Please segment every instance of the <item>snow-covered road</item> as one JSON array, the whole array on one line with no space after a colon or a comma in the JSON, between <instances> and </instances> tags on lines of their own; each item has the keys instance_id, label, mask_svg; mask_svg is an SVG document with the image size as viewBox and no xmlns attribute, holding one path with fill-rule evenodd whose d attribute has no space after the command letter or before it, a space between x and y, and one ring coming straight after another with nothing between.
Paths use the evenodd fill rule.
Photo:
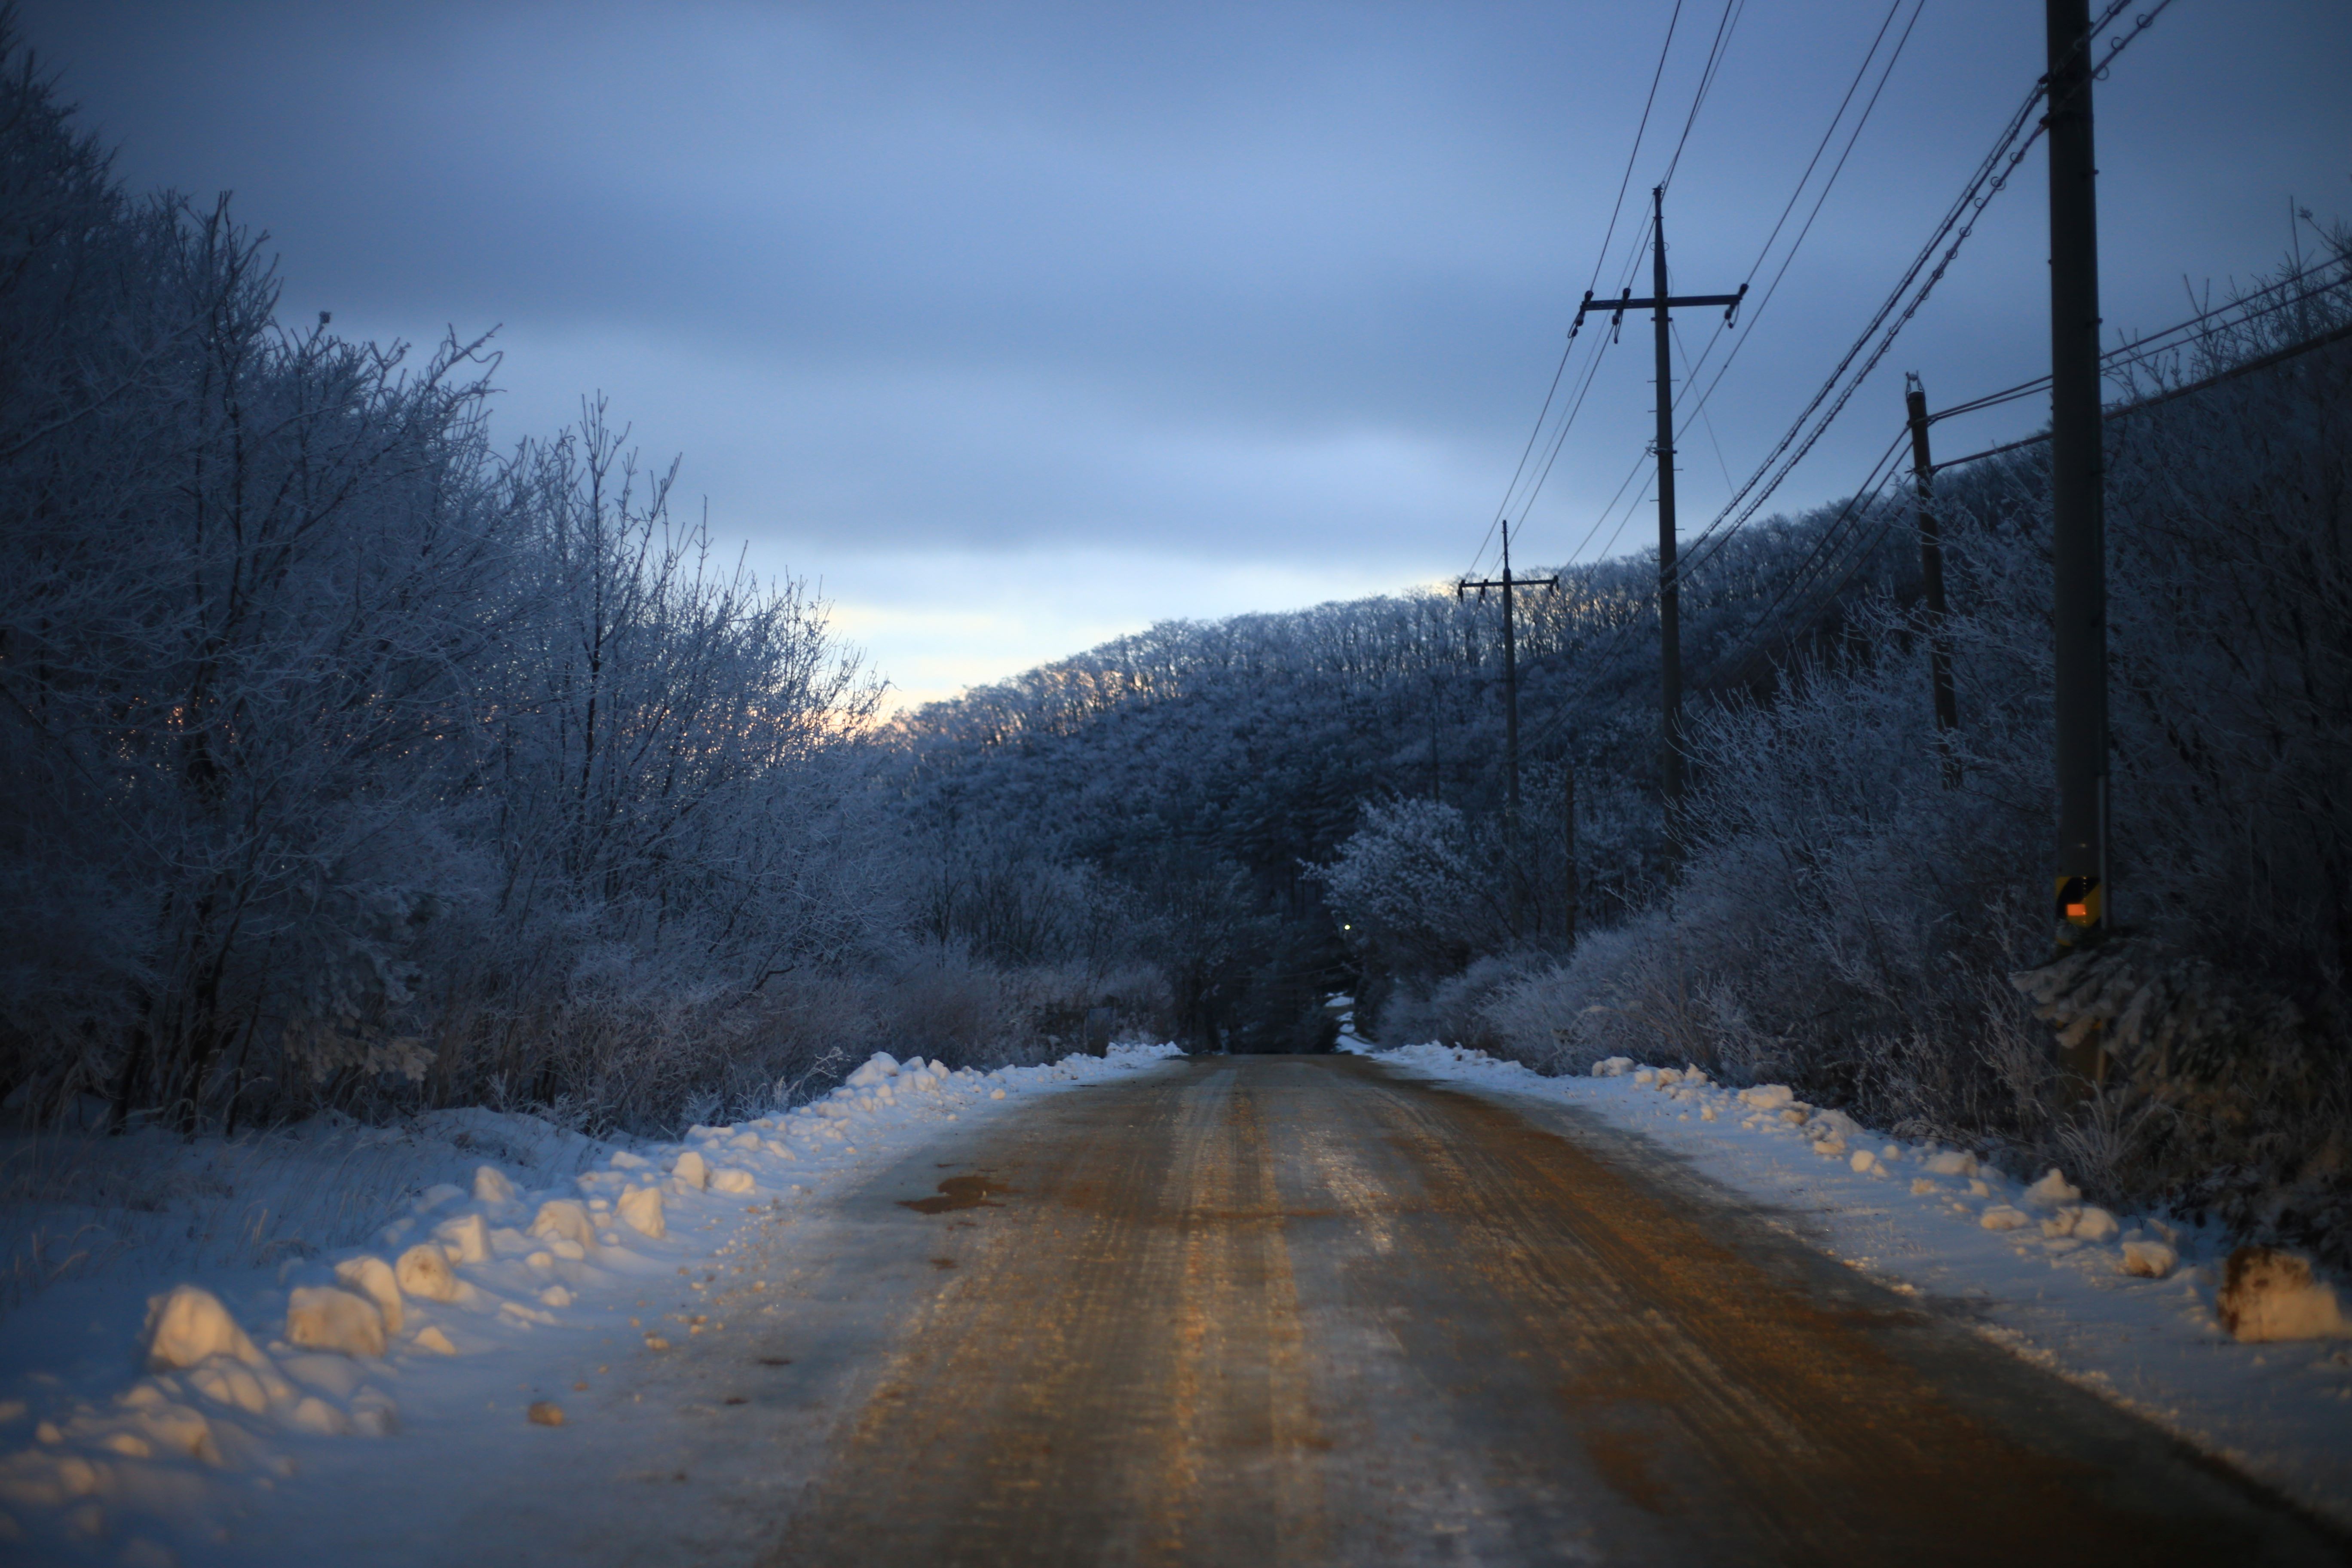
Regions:
<instances>
[{"instance_id":1,"label":"snow-covered road","mask_svg":"<svg viewBox=\"0 0 2352 1568\"><path fill-rule=\"evenodd\" d=\"M1591 1076L1545 1077L1479 1052L1429 1044L1375 1053L1390 1071L1500 1100L1528 1114L1631 1135L1665 1162L1754 1205L1757 1221L1953 1318L1992 1343L2113 1401L2344 1526L2352 1525L2352 1352L2342 1336L2348 1330L2324 1284L2314 1305L2334 1329L2315 1338L2243 1343L2217 1321L2217 1296L2233 1237L2170 1214L2115 1214L2082 1202L2063 1172L2005 1173L1967 1149L1893 1138L1769 1085L1739 1089L1708 1082L1706 1073L1613 1058Z\"/></svg>"},{"instance_id":2,"label":"snow-covered road","mask_svg":"<svg viewBox=\"0 0 2352 1568\"><path fill-rule=\"evenodd\" d=\"M381 1238L383 1255L428 1236L456 1261L457 1300L415 1300L381 1355L265 1342L242 1363L287 1385L247 1412L220 1398L234 1346L103 1396L93 1363L67 1369L40 1441L7 1459L26 1552L71 1562L307 1563L1832 1563L2335 1562L2346 1543L2147 1423L1985 1341L1962 1300L1940 1300L1847 1265L1790 1233L1791 1211L1708 1176L1662 1140L1463 1058L1176 1058L1130 1051L992 1077L869 1073L822 1114L805 1110L605 1161L575 1192L439 1194ZM222 1289L248 1327L299 1298ZM164 1451L192 1415L214 1436L210 1455ZM626 1218L650 1190L664 1193L658 1236ZM570 1210L577 1200L590 1226L559 1256Z\"/></svg>"},{"instance_id":3,"label":"snow-covered road","mask_svg":"<svg viewBox=\"0 0 2352 1568\"><path fill-rule=\"evenodd\" d=\"M1000 1206L931 1216L952 1270L871 1390L788 1529L777 1563L1968 1563L2335 1561L2340 1545L2152 1427L1997 1349L1948 1319L1758 1222L1758 1213L1640 1140L1559 1107L1455 1091L1355 1058L1192 1058L1090 1093L1055 1098L996 1128L981 1167Z\"/></svg>"}]
</instances>

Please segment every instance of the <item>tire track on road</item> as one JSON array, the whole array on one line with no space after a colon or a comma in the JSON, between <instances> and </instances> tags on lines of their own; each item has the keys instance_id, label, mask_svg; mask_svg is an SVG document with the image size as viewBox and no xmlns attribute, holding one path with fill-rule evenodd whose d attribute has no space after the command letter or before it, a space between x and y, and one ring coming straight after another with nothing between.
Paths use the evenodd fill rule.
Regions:
<instances>
[{"instance_id":1,"label":"tire track on road","mask_svg":"<svg viewBox=\"0 0 2352 1568\"><path fill-rule=\"evenodd\" d=\"M1998 1564L2338 1562L2344 1543L2161 1433L1768 1229L1752 1208L1671 1171L1640 1141L1558 1114L1404 1079L1362 1058L1188 1058L1129 1082L1055 1097L990 1131L970 1170L1000 1205L887 1219L952 1263L787 1529L776 1564L1551 1563Z\"/></svg>"}]
</instances>

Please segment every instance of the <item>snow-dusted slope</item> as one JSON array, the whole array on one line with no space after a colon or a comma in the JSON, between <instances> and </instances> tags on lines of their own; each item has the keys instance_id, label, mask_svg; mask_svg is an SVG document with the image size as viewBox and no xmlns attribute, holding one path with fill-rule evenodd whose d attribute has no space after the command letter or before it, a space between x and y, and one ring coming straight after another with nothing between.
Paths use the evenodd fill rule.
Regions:
<instances>
[{"instance_id":1,"label":"snow-dusted slope","mask_svg":"<svg viewBox=\"0 0 2352 1568\"><path fill-rule=\"evenodd\" d=\"M2213 1311L2224 1238L2157 1215L2115 1215L2084 1203L2060 1173L2021 1183L1981 1163L1971 1152L1886 1138L1832 1110L1816 1110L1777 1086L1738 1091L1708 1082L1706 1074L1612 1059L1585 1078L1546 1078L1512 1062L1433 1044L1389 1050L1356 1046L1387 1065L1457 1085L1547 1100L1599 1115L1687 1159L1703 1175L1780 1210L1801 1237L1903 1293L1957 1300L1986 1337L2133 1410L2339 1521L2352 1521L2352 1350L2328 1340L2241 1344L2223 1331Z\"/></svg>"},{"instance_id":2,"label":"snow-dusted slope","mask_svg":"<svg viewBox=\"0 0 2352 1568\"><path fill-rule=\"evenodd\" d=\"M679 1143L525 1149L524 1119L446 1112L433 1137L372 1145L359 1170L374 1184L373 1240L291 1260L271 1272L158 1238L100 1274L45 1290L0 1323L0 1549L45 1560L139 1563L242 1560L241 1540L273 1534L263 1515L298 1503L314 1514L321 1500L293 1497L316 1475L348 1473L353 1445L371 1446L383 1467L413 1466L402 1411L483 1412L463 1425L468 1465L524 1470L546 1459L529 1447L531 1426L561 1423L562 1399L520 1400L562 1368L659 1355L725 1326L721 1314L646 1310L656 1279L675 1296L682 1277L737 1250L746 1232L780 1212L815 1211L857 1178L947 1129L1046 1092L1150 1067L1175 1047L1117 1047L1109 1056L980 1073L877 1055L824 1100L730 1127L696 1127ZM404 1199L467 1146L509 1156ZM293 1182L320 1185L334 1173L295 1163ZM338 1214L372 1201L367 1191L334 1194Z\"/></svg>"}]
</instances>

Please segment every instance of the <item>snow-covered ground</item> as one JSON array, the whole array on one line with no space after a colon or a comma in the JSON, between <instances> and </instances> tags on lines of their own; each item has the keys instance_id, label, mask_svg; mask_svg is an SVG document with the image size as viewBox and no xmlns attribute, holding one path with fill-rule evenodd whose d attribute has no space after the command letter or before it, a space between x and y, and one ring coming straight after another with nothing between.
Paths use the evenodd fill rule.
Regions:
<instances>
[{"instance_id":1,"label":"snow-covered ground","mask_svg":"<svg viewBox=\"0 0 2352 1568\"><path fill-rule=\"evenodd\" d=\"M2119 1215L2084 1203L2060 1173L2021 1182L1984 1164L1972 1151L1892 1140L1769 1086L1737 1091L1707 1081L1706 1075L1613 1058L1587 1078L1546 1078L1517 1064L1434 1044L1382 1050L1347 1035L1341 1046L1412 1073L1462 1086L1538 1098L1591 1111L1686 1159L1703 1175L1785 1213L1797 1235L1904 1294L1963 1300L1979 1331L2017 1354L2092 1389L2337 1521L2352 1522L2352 1349L2333 1338L2241 1344L2223 1331L2214 1310L2227 1239L2161 1215Z\"/></svg>"},{"instance_id":2,"label":"snow-covered ground","mask_svg":"<svg viewBox=\"0 0 2352 1568\"><path fill-rule=\"evenodd\" d=\"M648 1310L656 1292L701 1291L759 1231L763 1268L778 1264L778 1215L802 1219L782 1236L819 1236L831 1197L944 1131L1047 1092L1150 1067L1176 1047L1131 1046L1044 1066L977 1072L877 1056L824 1100L730 1127L695 1127L680 1143L597 1143L524 1116L446 1111L394 1131L330 1122L239 1144L185 1142L161 1134L67 1158L11 1195L15 1307L0 1319L0 1557L147 1564L287 1558L288 1521L322 1518L359 1468L415 1469L415 1427L464 1449L435 1457L495 1495L499 1475L548 1462L528 1442L532 1426L562 1424L566 1388L610 1398L573 1373L620 1379L760 1308L765 1280L731 1280L708 1313ZM103 1205L108 1225L73 1224L77 1200ZM105 1237L103 1257L75 1254L92 1234ZM57 1151L25 1147L16 1154L57 1164Z\"/></svg>"},{"instance_id":3,"label":"snow-covered ground","mask_svg":"<svg viewBox=\"0 0 2352 1568\"><path fill-rule=\"evenodd\" d=\"M1151 1067L1174 1047L1121 1047L1108 1057L981 1074L877 1058L825 1100L667 1143L600 1144L525 1117L455 1111L392 1131L331 1123L233 1146L161 1138L56 1171L42 1200L12 1199L12 1229L44 1228L39 1267L54 1273L75 1256L74 1184L108 1205L107 1248L45 1287L20 1266L14 1307L0 1321L0 1558L133 1564L305 1562L331 1538L369 1534L357 1514L404 1504L429 1467L443 1490L415 1505L488 1511L526 1494L574 1512L637 1508L623 1497L562 1500L531 1468L579 1463L590 1450L534 1448L532 1419L580 1421L662 1386L670 1360L756 1327L782 1276L844 1245L836 1201L895 1161L931 1162L925 1146L1044 1093ZM1426 1045L1377 1053L1389 1066L1453 1083L1575 1106L1643 1135L1777 1212L1804 1238L1906 1293L1965 1301L1979 1332L2137 1411L2337 1520L2352 1520L2352 1354L2328 1340L2238 1344L2214 1317L2222 1238L2152 1215L2107 1215L2046 1176L2023 1184L1959 1151L1890 1140L1769 1089L1740 1091L1628 1062L1603 1078L1550 1079L1473 1053ZM657 1448L664 1419L645 1405L643 1419L599 1421L579 1439Z\"/></svg>"}]
</instances>

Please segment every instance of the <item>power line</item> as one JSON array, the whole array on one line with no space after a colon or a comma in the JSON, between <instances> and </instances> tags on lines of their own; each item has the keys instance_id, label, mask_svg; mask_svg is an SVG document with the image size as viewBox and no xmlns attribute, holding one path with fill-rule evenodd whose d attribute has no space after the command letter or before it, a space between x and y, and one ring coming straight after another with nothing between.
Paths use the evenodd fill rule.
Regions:
<instances>
[{"instance_id":1,"label":"power line","mask_svg":"<svg viewBox=\"0 0 2352 1568\"><path fill-rule=\"evenodd\" d=\"M1589 360L1573 400L1552 438L1532 484L1516 506L1524 519L1547 483L1597 374L1599 363L1614 336L1601 342ZM1743 12L1746 0L1727 0L1696 88L1690 110L1668 165L1666 178L1670 182L1699 111L1716 78L1730 36ZM1638 130L1634 147L1629 157L1617 201L1587 293L1590 298L1593 285L1597 285L1609 244L1622 211L1622 197L1637 159L1643 132ZM1645 105L1643 125L1644 131L1666 58L1663 51L1657 72L1654 73L1650 103ZM1641 249L1638 241L1630 247L1625 276L1629 280L1640 260ZM1570 330L1569 343L1573 344L1581 318ZM1565 367L1568 351L1564 348L1561 364ZM1674 29L1670 22L1668 46Z\"/></svg>"},{"instance_id":2,"label":"power line","mask_svg":"<svg viewBox=\"0 0 2352 1568\"><path fill-rule=\"evenodd\" d=\"M1703 413L1706 404L1754 329L1812 226L1847 160L1915 26L1927 0L1913 0L1914 6L1910 21L1896 39L1894 49L1887 56L1879 79L1848 135L1845 145L1822 186L1802 228L1786 254L1759 304L1750 310L1748 332L1735 340L1732 350L1717 370L1714 377L1694 404L1675 434L1678 439L1687 432L1688 426ZM1789 217L1802 196L1822 157L1829 146L1862 84L1865 80L1892 25L1906 1L1893 0L1840 102L1782 211L1748 272L1752 277L1769 255ZM1523 513L1532 508L1534 498L1540 492L1559 453L1574 415L1573 410L1552 442L1540 472L1521 510ZM1727 327L1718 321L1698 358L1693 363L1682 394L1677 395L1677 408L1690 384L1702 371ZM1597 358L1587 365L1583 386L1579 389L1578 405L1580 408L1582 391L1589 386L1597 369ZM1626 271L1626 281L1639 262L1640 251L1638 244L1630 249ZM1696 120L1697 104L1695 100L1692 114L1686 121L1685 134L1686 139L1690 123ZM1718 47L1727 29L1718 26ZM1727 21L1731 12L1727 7ZM1676 158L1681 154L1678 144Z\"/></svg>"},{"instance_id":3,"label":"power line","mask_svg":"<svg viewBox=\"0 0 2352 1568\"><path fill-rule=\"evenodd\" d=\"M1635 479L1644 474L1647 467L1647 452L1634 460L1626 477L1610 500L1597 515L1583 542L1565 560L1571 564L1585 555L1609 518ZM1649 495L1646 482L1635 500L1601 550L1602 557L1613 546L1625 523Z\"/></svg>"},{"instance_id":4,"label":"power line","mask_svg":"<svg viewBox=\"0 0 2352 1568\"><path fill-rule=\"evenodd\" d=\"M2239 363L2219 373L2103 410L2103 421L2120 419L2277 365L2287 361L2352 338L2352 321L2329 331ZM1860 507L1865 493L1874 499L1892 474L1881 476L1884 457L1870 479L1847 504L1770 608L1753 624L1739 662L1728 679L1717 679L1711 671L1708 684L1719 686L1742 684L1756 661L1769 647L1780 619L1778 614L1807 566L1821 554L1831 535ZM1800 622L1810 619L1848 588L1899 517L1892 513L1871 538L1854 564L1826 595L1814 595ZM1940 471L2043 443L2050 439L2046 431L2021 440L1933 463L1932 471ZM1731 656L1717 663L1718 670Z\"/></svg>"},{"instance_id":5,"label":"power line","mask_svg":"<svg viewBox=\"0 0 2352 1568\"><path fill-rule=\"evenodd\" d=\"M2273 366L2352 336L2352 322L2312 338L2260 356L2194 382L2166 389L2107 411L2110 418L2139 412ZM2047 431L1934 464L1937 471L2041 444L2050 439Z\"/></svg>"},{"instance_id":6,"label":"power line","mask_svg":"<svg viewBox=\"0 0 2352 1568\"><path fill-rule=\"evenodd\" d=\"M1813 582L1826 576L1848 541L1838 535L1852 522L1854 535L1860 536L1867 527L1871 510L1890 479L1900 471L1899 460L1893 461L1909 437L1906 426L1873 466L1870 475L1827 526L1763 614L1755 618L1741 640L1747 650L1731 681L1716 679L1726 659L1717 660L1707 685L1738 684L1756 658L1770 644L1769 632L1779 624L1785 606ZM1884 527L1869 537L1854 565L1822 602L1833 601L1873 554L1885 532ZM1817 574L1812 571L1815 562L1829 562Z\"/></svg>"},{"instance_id":7,"label":"power line","mask_svg":"<svg viewBox=\"0 0 2352 1568\"><path fill-rule=\"evenodd\" d=\"M1820 438L1927 298L1973 230L1976 221L2041 134L2042 126L2028 127L2033 110L2046 94L2046 78L2030 90L1937 227L1864 331L1779 443L1688 548L1675 572L1678 578L1706 563L1733 531L1747 522ZM1610 640L1601 660L1591 662L1584 680L1535 738L1538 745L1557 731L1598 679L1598 666L1614 655L1633 625L1628 621ZM2107 53L2095 68L2100 73L2168 6L2172 0L2157 0L2151 10L2136 17L2130 30L2110 41ZM2084 33L2080 47L2086 51L2123 12L2130 0L2111 0ZM1837 389L1854 362L1882 329L1885 335L1842 392ZM1808 435L1805 425L1834 395L1835 400ZM1874 476L1874 487L1883 487L1884 478ZM1939 260L1935 258L1938 246L1947 246ZM1906 307L1903 300L1918 284Z\"/></svg>"},{"instance_id":8,"label":"power line","mask_svg":"<svg viewBox=\"0 0 2352 1568\"><path fill-rule=\"evenodd\" d=\"M1912 14L1895 44L1803 223L1748 318L1748 331L1733 341L1732 347L1693 405L1693 416L1702 410L1758 325L1814 225L1884 91L1925 6L1926 0L1916 0ZM1843 116L1904 0L1895 0L1874 41L1790 198L1749 270L1751 276L1761 267ZM1702 351L1698 363L1702 367L1727 329L1719 323Z\"/></svg>"},{"instance_id":9,"label":"power line","mask_svg":"<svg viewBox=\"0 0 2352 1568\"><path fill-rule=\"evenodd\" d=\"M1727 0L1723 15L1719 21L1685 122L1665 171L1659 183L1662 187L1669 187L1692 130L1717 72L1730 36L1744 7L1745 0Z\"/></svg>"},{"instance_id":10,"label":"power line","mask_svg":"<svg viewBox=\"0 0 2352 1568\"><path fill-rule=\"evenodd\" d=\"M1675 0L1640 121L1633 142L1604 237L1587 290L1589 294L1599 279L1622 208L1623 200L1654 106L1678 22L1683 0ZM1497 530L1512 508L1511 502L1528 459L1540 437L1575 342L1576 333L1571 330L1546 398L1496 515L1476 552L1471 568L1474 573L1484 558L1484 551L1495 538ZM1575 416L1572 410L1563 422L1563 433Z\"/></svg>"},{"instance_id":11,"label":"power line","mask_svg":"<svg viewBox=\"0 0 2352 1568\"><path fill-rule=\"evenodd\" d=\"M1676 432L1677 440L1687 434L1690 423L1704 422L1727 489L1732 483L1717 434L1713 430L1711 419L1706 418L1703 401L1695 406ZM1696 374L1694 364L1686 347L1680 336L1678 327L1673 327L1672 332L1675 347L1684 362L1685 387Z\"/></svg>"},{"instance_id":12,"label":"power line","mask_svg":"<svg viewBox=\"0 0 2352 1568\"><path fill-rule=\"evenodd\" d=\"M1681 571L1696 569L1728 532L1745 524L1817 443L1925 301L1973 231L1975 224L2044 130L2032 113L2047 94L2047 78L2037 81L1925 247L1854 342L1762 464L1693 542ZM2133 28L2113 40L2095 68L2104 72L2124 47L2147 29L2172 1L2157 0L2151 10L2135 18ZM2095 39L2120 16L2130 0L2112 0L2083 36L2079 47L2088 55ZM1865 348L1870 349L1859 370L1847 374ZM1808 432L1807 426L1826 402L1828 407Z\"/></svg>"},{"instance_id":13,"label":"power line","mask_svg":"<svg viewBox=\"0 0 2352 1568\"><path fill-rule=\"evenodd\" d=\"M2310 268L2294 271L2246 295L2122 344L2102 355L2102 364L2109 374L2186 347L2191 335L2211 323L2210 331L2242 327L2279 311L2303 305L2352 280L2352 255L2331 258ZM2022 399L2048 390L2050 379L2047 374L1934 413L1930 421L1940 421ZM2249 303L2334 268L2345 268L2347 276L2324 279L2299 292L2249 310Z\"/></svg>"},{"instance_id":14,"label":"power line","mask_svg":"<svg viewBox=\"0 0 2352 1568\"><path fill-rule=\"evenodd\" d=\"M1669 184L1685 149L1696 119L1717 79L1731 37L1744 13L1746 0L1727 0L1702 69L1691 106L1661 184ZM1573 398L1546 449L1543 460L1524 496L1507 500L1498 518L1513 510L1528 515L1544 488L1596 375L1600 360L1613 339L1602 341L1586 364ZM1587 292L1590 297L1604 266L1606 250L1622 214L1622 200L1645 135L1647 121L1651 115L1678 18L1680 5L1678 1L1653 80L1640 126L1621 182L1621 187ZM1554 377L1552 392L1547 395L1544 413L1548 413L1578 333L1572 327ZM1638 236L1629 247L1623 281L1629 281L1640 263L1642 249ZM1520 466L1515 472L1511 489L1515 491L1527 468L1527 451L1523 451ZM1531 435L1528 449L1532 449L1542 428L1543 413L1539 415L1536 435ZM1491 523L1487 537L1482 543L1477 560L1483 560L1484 548L1494 537L1495 528ZM1897 8L1904 0L1895 0Z\"/></svg>"},{"instance_id":15,"label":"power line","mask_svg":"<svg viewBox=\"0 0 2352 1568\"><path fill-rule=\"evenodd\" d=\"M1588 293L1597 284L1616 225L1622 214L1622 205L1638 156L1678 22L1683 0L1675 0L1665 37L1633 145L1629 150L1629 155L1591 279L1588 282Z\"/></svg>"},{"instance_id":16,"label":"power line","mask_svg":"<svg viewBox=\"0 0 2352 1568\"><path fill-rule=\"evenodd\" d=\"M2003 132L1903 277L1759 467L1692 542L1690 566L1696 566L1719 537L1747 522L1823 435L1944 273L1980 214L2041 132L2028 123L2045 89L2038 83L2005 126ZM1930 272L1937 249L1952 241ZM1861 371L1850 374L1858 359Z\"/></svg>"},{"instance_id":17,"label":"power line","mask_svg":"<svg viewBox=\"0 0 2352 1568\"><path fill-rule=\"evenodd\" d=\"M1902 5L1904 0L1893 0L1871 44L1841 100L1838 110L1832 116L1781 213L1759 251L1757 264L1759 268L1781 231L1802 194L1823 153L1827 148L1862 82L1868 73L1870 65ZM1888 61L1889 71L1902 51L1903 42L1907 39L1911 28L1907 27ZM1925 0L1918 0L1915 7L1912 26L1916 26L1919 10L1924 9ZM1867 120L1870 107L1866 104L1864 115L1857 122L1854 134L1858 134L1861 124ZM1834 184L1837 171L1834 167L1828 184ZM1877 95L1874 90L1871 102L1874 103ZM1883 89L1885 76L1882 72L1881 85ZM1843 154L1838 167L1843 167ZM1848 146L1853 145L1850 134Z\"/></svg>"}]
</instances>

